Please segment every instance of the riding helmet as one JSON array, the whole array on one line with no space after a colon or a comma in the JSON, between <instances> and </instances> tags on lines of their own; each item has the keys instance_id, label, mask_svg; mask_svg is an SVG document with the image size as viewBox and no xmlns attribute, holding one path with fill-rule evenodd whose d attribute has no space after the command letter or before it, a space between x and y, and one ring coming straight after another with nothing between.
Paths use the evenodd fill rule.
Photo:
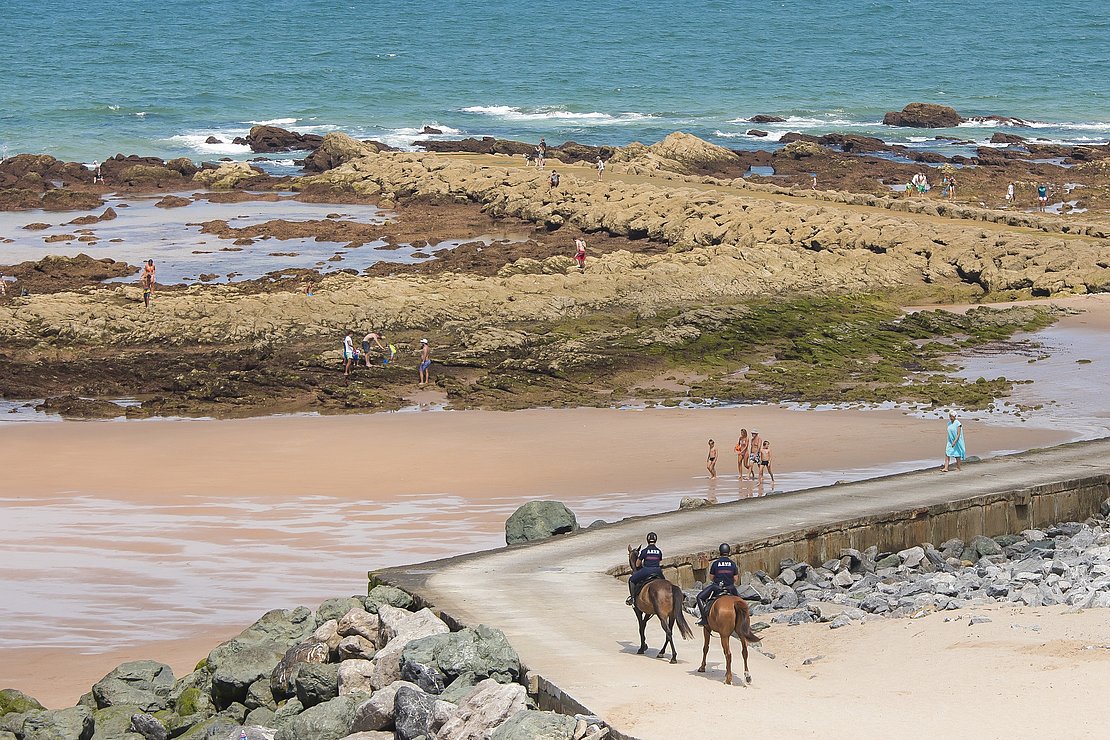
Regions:
<instances>
[{"instance_id":1,"label":"riding helmet","mask_svg":"<svg viewBox=\"0 0 1110 740\"><path fill-rule=\"evenodd\" d=\"M646 537L646 541L650 544L657 542L658 537L655 532L649 532Z\"/></svg>"},{"instance_id":2,"label":"riding helmet","mask_svg":"<svg viewBox=\"0 0 1110 740\"><path fill-rule=\"evenodd\" d=\"M731 551L730 545L726 543L722 543L719 547L719 554L723 556L730 555Z\"/></svg>"}]
</instances>

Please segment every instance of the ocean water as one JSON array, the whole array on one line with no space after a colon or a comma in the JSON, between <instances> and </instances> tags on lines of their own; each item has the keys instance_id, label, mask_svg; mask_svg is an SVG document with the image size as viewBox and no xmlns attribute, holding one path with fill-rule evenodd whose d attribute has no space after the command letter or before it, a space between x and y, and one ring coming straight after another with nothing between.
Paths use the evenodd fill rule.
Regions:
<instances>
[{"instance_id":1,"label":"ocean water","mask_svg":"<svg viewBox=\"0 0 1110 740\"><path fill-rule=\"evenodd\" d=\"M883 113L915 100L949 104L965 115L1002 114L1039 122L1015 132L1052 141L1102 143L1110 140L1110 3L1105 0L898 0L782 0L775 2L578 0L533 4L506 1L373 3L350 0L170 0L160 3L136 0L81 4L68 0L0 0L5 29L0 47L0 155L39 151L86 162L121 152L210 159L251 155L243 146L203 143L209 135L228 141L262 121L306 132L341 131L411 147L425 124L441 128L447 138L475 135L620 144L654 140L681 129L734 148L772 148L782 132L846 131L925 148L951 148L932 139L939 134L984 142L996 127L968 124L952 130L893 129L879 125ZM788 122L755 126L771 133L765 140L745 135L756 113L781 114Z\"/></svg>"}]
</instances>

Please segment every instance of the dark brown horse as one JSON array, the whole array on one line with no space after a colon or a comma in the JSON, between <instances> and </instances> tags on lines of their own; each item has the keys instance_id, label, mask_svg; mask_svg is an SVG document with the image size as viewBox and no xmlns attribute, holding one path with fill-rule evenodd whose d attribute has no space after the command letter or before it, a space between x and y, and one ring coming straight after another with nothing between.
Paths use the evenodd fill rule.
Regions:
<instances>
[{"instance_id":1,"label":"dark brown horse","mask_svg":"<svg viewBox=\"0 0 1110 740\"><path fill-rule=\"evenodd\" d=\"M726 662L725 684L731 685L733 676L731 666L732 657L730 645L730 636L735 635L741 640L744 665L744 677L747 684L751 684L751 677L748 668L748 643L761 641L751 630L749 608L747 602L742 598L725 594L718 598L710 607L704 628L703 660L698 672L705 672L707 654L709 649L711 634L715 632L720 635Z\"/></svg>"},{"instance_id":2,"label":"dark brown horse","mask_svg":"<svg viewBox=\"0 0 1110 740\"><path fill-rule=\"evenodd\" d=\"M675 646L673 640L673 629L676 623L683 639L691 639L693 633L686 620L682 608L684 597L680 588L665 579L661 578L643 584L634 602L634 610L638 621L641 644L637 654L644 654L648 649L645 634L646 623L653 617L657 617L666 635L664 643L656 657L663 657L668 644L671 648L671 664L677 663ZM640 547L628 546L630 567L635 571Z\"/></svg>"}]
</instances>

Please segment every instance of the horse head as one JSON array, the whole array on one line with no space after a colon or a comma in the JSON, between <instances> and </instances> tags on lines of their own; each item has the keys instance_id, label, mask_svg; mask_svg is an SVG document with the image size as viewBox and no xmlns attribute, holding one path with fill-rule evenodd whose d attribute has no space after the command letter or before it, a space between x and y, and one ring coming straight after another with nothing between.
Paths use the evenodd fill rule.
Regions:
<instances>
[{"instance_id":1,"label":"horse head","mask_svg":"<svg viewBox=\"0 0 1110 740\"><path fill-rule=\"evenodd\" d=\"M629 564L632 569L635 570L640 550L639 546L628 545L628 550Z\"/></svg>"}]
</instances>

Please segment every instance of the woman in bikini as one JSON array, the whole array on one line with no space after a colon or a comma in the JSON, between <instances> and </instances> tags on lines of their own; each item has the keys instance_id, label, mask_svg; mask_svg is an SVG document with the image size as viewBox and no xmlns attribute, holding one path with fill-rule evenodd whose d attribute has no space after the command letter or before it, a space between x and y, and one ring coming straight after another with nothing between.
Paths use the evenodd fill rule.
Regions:
<instances>
[{"instance_id":1,"label":"woman in bikini","mask_svg":"<svg viewBox=\"0 0 1110 740\"><path fill-rule=\"evenodd\" d=\"M748 431L742 428L735 450L737 454L737 461L739 478L741 481L745 480L744 470L749 468L749 444Z\"/></svg>"},{"instance_id":2,"label":"woman in bikini","mask_svg":"<svg viewBox=\"0 0 1110 740\"><path fill-rule=\"evenodd\" d=\"M710 479L715 479L717 475L715 470L715 466L717 458L717 451L714 440L710 439L708 442L709 449L707 459L706 467L710 474Z\"/></svg>"}]
</instances>

